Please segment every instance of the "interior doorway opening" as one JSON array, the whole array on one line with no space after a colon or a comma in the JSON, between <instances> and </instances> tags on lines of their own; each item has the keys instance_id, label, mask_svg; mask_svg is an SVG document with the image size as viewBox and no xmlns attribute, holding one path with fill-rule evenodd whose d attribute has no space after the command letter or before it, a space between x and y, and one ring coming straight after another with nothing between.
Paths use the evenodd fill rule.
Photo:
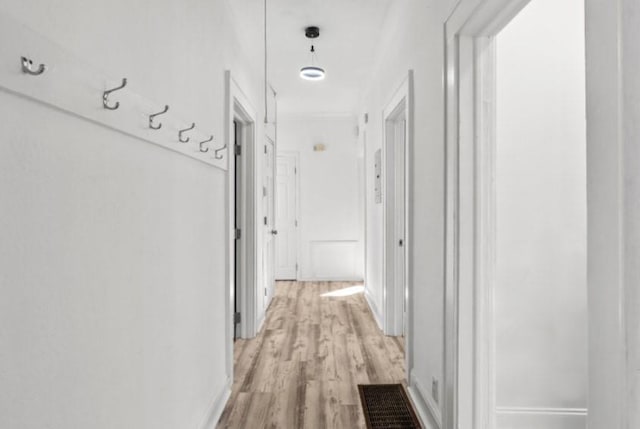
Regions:
<instances>
[{"instance_id":1,"label":"interior doorway opening","mask_svg":"<svg viewBox=\"0 0 640 429\"><path fill-rule=\"evenodd\" d=\"M384 196L385 208L385 246L385 280L387 300L385 330L388 335L405 336L406 303L404 298L406 294L406 234L405 225L407 198L406 191L406 159L405 155L406 147L407 115L406 106L403 98L385 118L385 171L384 175L386 179Z\"/></svg>"},{"instance_id":2,"label":"interior doorway opening","mask_svg":"<svg viewBox=\"0 0 640 429\"><path fill-rule=\"evenodd\" d=\"M234 176L233 184L234 188L233 196L234 204L233 235L233 244L234 266L233 270L234 300L233 325L234 325L234 341L242 336L242 318L243 296L247 293L242 290L246 285L245 275L246 269L243 244L246 248L246 244L242 240L242 234L243 228L246 232L244 206L243 202L245 189L243 164L241 154L246 131L245 126L238 117L234 116L233 123L233 147L230 151L232 157Z\"/></svg>"},{"instance_id":3,"label":"interior doorway opening","mask_svg":"<svg viewBox=\"0 0 640 429\"><path fill-rule=\"evenodd\" d=\"M227 357L227 376L230 388L233 381L233 360L234 340L241 338L252 338L257 330L256 324L257 304L257 274L256 263L257 259L256 240L257 232L255 186L255 161L256 117L255 112L242 90L227 71L225 76L226 88L225 140L229 149L227 198L228 204L227 227L228 232L227 269L228 288L226 292L226 327L227 337L225 353Z\"/></svg>"},{"instance_id":4,"label":"interior doorway opening","mask_svg":"<svg viewBox=\"0 0 640 429\"><path fill-rule=\"evenodd\" d=\"M232 252L234 256L233 277L234 295L233 306L233 325L234 339L251 337L254 329L252 325L255 318L255 224L253 217L254 204L253 199L254 190L252 185L254 174L252 151L253 146L254 124L247 112L243 108L241 103L236 101L234 107L232 123L233 137L232 159L233 167L233 205L234 209L232 234L233 238Z\"/></svg>"},{"instance_id":5,"label":"interior doorway opening","mask_svg":"<svg viewBox=\"0 0 640 429\"><path fill-rule=\"evenodd\" d=\"M459 10L447 22L447 245L445 335L445 396L443 423L447 426L488 428L547 427L584 427L586 423L587 366L586 257L586 174L584 20L583 2L578 0L559 3L546 0L499 1L471 11Z\"/></svg>"},{"instance_id":6,"label":"interior doorway opening","mask_svg":"<svg viewBox=\"0 0 640 429\"><path fill-rule=\"evenodd\" d=\"M382 192L382 268L383 290L381 328L386 335L395 336L403 343L405 376L408 385L413 385L411 372L413 347L411 334L412 330L411 322L413 288L410 264L412 253L412 203L410 199L413 143L413 71L409 70L389 101L383 111L382 158L380 162L381 178L376 174L376 184Z\"/></svg>"}]
</instances>

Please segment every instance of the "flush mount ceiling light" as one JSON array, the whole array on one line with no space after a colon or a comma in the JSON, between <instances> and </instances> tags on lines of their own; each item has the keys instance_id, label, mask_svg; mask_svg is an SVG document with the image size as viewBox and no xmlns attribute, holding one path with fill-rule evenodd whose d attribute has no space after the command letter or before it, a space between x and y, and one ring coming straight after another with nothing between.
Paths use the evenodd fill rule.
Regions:
<instances>
[{"instance_id":1,"label":"flush mount ceiling light","mask_svg":"<svg viewBox=\"0 0 640 429\"><path fill-rule=\"evenodd\" d=\"M311 45L310 53L311 55L311 65L301 68L300 73L300 77L307 80L317 81L325 79L325 70L315 64L317 60L314 45ZM314 39L318 37L320 33L318 27L312 26L305 29L305 36L309 39Z\"/></svg>"}]
</instances>

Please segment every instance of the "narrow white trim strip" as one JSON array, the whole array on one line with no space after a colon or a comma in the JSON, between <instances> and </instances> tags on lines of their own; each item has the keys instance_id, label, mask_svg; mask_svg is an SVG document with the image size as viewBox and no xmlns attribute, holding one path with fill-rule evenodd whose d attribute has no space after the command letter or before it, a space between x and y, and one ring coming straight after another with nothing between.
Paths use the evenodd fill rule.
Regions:
<instances>
[{"instance_id":1,"label":"narrow white trim strip","mask_svg":"<svg viewBox=\"0 0 640 429\"><path fill-rule=\"evenodd\" d=\"M556 415L567 415L586 416L589 411L585 408L555 408L533 407L496 407L496 414L533 414Z\"/></svg>"}]
</instances>

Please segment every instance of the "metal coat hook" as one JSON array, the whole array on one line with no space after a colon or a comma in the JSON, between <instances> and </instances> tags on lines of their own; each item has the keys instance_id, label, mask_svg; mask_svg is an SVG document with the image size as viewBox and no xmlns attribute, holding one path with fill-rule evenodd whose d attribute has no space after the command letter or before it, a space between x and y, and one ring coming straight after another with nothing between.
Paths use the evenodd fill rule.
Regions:
<instances>
[{"instance_id":1,"label":"metal coat hook","mask_svg":"<svg viewBox=\"0 0 640 429\"><path fill-rule=\"evenodd\" d=\"M210 138L199 143L199 151L205 153L209 151L209 147L206 147L206 149L203 149L203 145L205 145L213 140L213 135L211 135Z\"/></svg>"},{"instance_id":2,"label":"metal coat hook","mask_svg":"<svg viewBox=\"0 0 640 429\"><path fill-rule=\"evenodd\" d=\"M115 110L119 108L119 102L116 102L113 106L109 105L109 100L108 98L111 93L122 89L127 85L127 80L128 79L124 78L122 79L122 83L120 86L104 91L103 96L103 107L106 109L111 110Z\"/></svg>"},{"instance_id":3,"label":"metal coat hook","mask_svg":"<svg viewBox=\"0 0 640 429\"><path fill-rule=\"evenodd\" d=\"M156 126L153 125L153 120L156 116L164 114L169 110L169 106L165 104L165 107L163 111L149 115L149 128L156 130L160 129L163 125L161 123Z\"/></svg>"},{"instance_id":4,"label":"metal coat hook","mask_svg":"<svg viewBox=\"0 0 640 429\"><path fill-rule=\"evenodd\" d=\"M47 68L45 64L41 64L39 65L37 70L33 70L33 61L23 56L21 58L22 71L27 74L37 76L37 75L41 75L46 69Z\"/></svg>"},{"instance_id":5,"label":"metal coat hook","mask_svg":"<svg viewBox=\"0 0 640 429\"><path fill-rule=\"evenodd\" d=\"M224 144L223 146L219 148L214 151L214 158L219 160L222 159L223 159L223 155L219 155L219 153L227 148L227 144Z\"/></svg>"},{"instance_id":6,"label":"metal coat hook","mask_svg":"<svg viewBox=\"0 0 640 429\"><path fill-rule=\"evenodd\" d=\"M181 143L185 143L189 142L190 138L188 137L187 136L184 140L182 136L183 134L183 133L191 130L195 128L195 123L192 123L190 127L180 130L179 129L178 139Z\"/></svg>"}]
</instances>

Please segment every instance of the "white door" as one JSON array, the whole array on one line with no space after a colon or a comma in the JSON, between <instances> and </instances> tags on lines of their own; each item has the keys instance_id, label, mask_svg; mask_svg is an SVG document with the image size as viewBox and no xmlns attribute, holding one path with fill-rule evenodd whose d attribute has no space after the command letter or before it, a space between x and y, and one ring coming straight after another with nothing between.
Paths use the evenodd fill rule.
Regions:
<instances>
[{"instance_id":1,"label":"white door","mask_svg":"<svg viewBox=\"0 0 640 429\"><path fill-rule=\"evenodd\" d=\"M404 335L406 319L405 315L406 311L406 302L405 298L406 288L406 280L405 263L406 257L405 216L406 197L405 190L406 186L405 181L405 147L406 121L403 114L395 123L395 140L394 138L395 150L394 158L395 166L395 191L394 195L395 201L395 229L396 239L395 280L396 303L397 307L396 314L403 319L399 322L402 326L401 331L397 331L400 335Z\"/></svg>"},{"instance_id":2,"label":"white door","mask_svg":"<svg viewBox=\"0 0 640 429\"><path fill-rule=\"evenodd\" d=\"M297 279L297 154L279 154L277 158L277 193L276 216L276 227L278 234L276 241L276 278L280 280L293 280Z\"/></svg>"},{"instance_id":3,"label":"white door","mask_svg":"<svg viewBox=\"0 0 640 429\"><path fill-rule=\"evenodd\" d=\"M274 142L267 136L264 148L264 161L263 204L264 257L263 265L264 277L264 290L262 294L263 303L262 307L265 311L269 303L274 289L275 242L274 238L277 231L275 228L275 194L274 175L275 157Z\"/></svg>"}]
</instances>

